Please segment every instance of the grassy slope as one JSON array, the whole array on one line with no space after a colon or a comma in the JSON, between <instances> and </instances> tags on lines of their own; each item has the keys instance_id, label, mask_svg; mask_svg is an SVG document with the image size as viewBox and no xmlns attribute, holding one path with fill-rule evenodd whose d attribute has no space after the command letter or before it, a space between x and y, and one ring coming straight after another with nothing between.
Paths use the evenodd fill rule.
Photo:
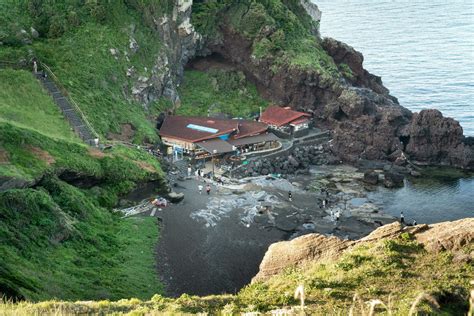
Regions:
<instances>
[{"instance_id":1,"label":"grassy slope","mask_svg":"<svg viewBox=\"0 0 474 316\"><path fill-rule=\"evenodd\" d=\"M58 107L54 103L51 98L45 91L31 73L23 70L0 69L0 121L5 121L26 128L30 128L52 137L73 141L80 141L72 131L68 123L64 118Z\"/></svg>"},{"instance_id":2,"label":"grassy slope","mask_svg":"<svg viewBox=\"0 0 474 316\"><path fill-rule=\"evenodd\" d=\"M214 313L219 312L236 313L250 311L259 311L263 312L284 307L297 306L299 302L293 298L294 289L300 284L304 284L306 293L306 314L317 315L346 315L352 307L357 315L368 315L368 306L364 303L376 298L385 303L392 315L407 315L417 296L422 292L433 295L441 306L440 315L461 315L468 310L468 282L474 275L474 268L467 263L454 263L450 251L437 254L427 252L407 236L395 240L387 240L355 248L337 260L332 260L310 264L302 269L290 269L266 282L250 285L234 296L224 295L204 297L192 297L184 295L177 299L166 298L157 295L147 302L134 299L115 302L45 302L37 304L26 303L14 304L6 303L0 306L0 311L32 312L76 311L101 312L107 314L117 312L135 314L150 312L189 313L207 312ZM423 301L415 307L419 312L433 313L433 309ZM375 309L379 314L387 311L379 304ZM463 248L466 253L473 250L473 245L468 245ZM358 298L354 303L353 298L356 293Z\"/></svg>"},{"instance_id":3,"label":"grassy slope","mask_svg":"<svg viewBox=\"0 0 474 316\"><path fill-rule=\"evenodd\" d=\"M99 206L83 192L56 179L49 179L35 189L8 191L0 194L0 213L2 220L0 227L0 254L2 258L0 271L10 271L10 273L0 273L0 288L10 283L14 292L32 300L45 300L53 297L72 300L134 297L149 298L155 293L160 293L162 288L154 270L154 248L158 234L157 224L154 218L120 220L114 215ZM18 216L18 212L25 213Z\"/></svg>"},{"instance_id":4,"label":"grassy slope","mask_svg":"<svg viewBox=\"0 0 474 316\"><path fill-rule=\"evenodd\" d=\"M0 194L0 292L15 296L19 295L34 300L56 297L66 299L84 299L119 298L133 296L144 298L163 291L154 271L154 246L157 240L158 230L153 219L135 219L123 220L107 210L117 203L118 195L128 192L137 182L162 178L160 164L151 156L140 150L119 146L104 154L93 153L82 144L49 137L30 129L25 129L6 123L0 123L0 148L7 153L8 163L0 165L0 175L32 180L46 175L33 189L9 190ZM63 169L85 177L100 179L99 184L90 189L79 189L55 178ZM42 152L42 158L38 158L37 152Z\"/></svg>"},{"instance_id":5,"label":"grassy slope","mask_svg":"<svg viewBox=\"0 0 474 316\"><path fill-rule=\"evenodd\" d=\"M43 180L33 188L0 192L0 293L36 300L56 297L66 299L116 299L133 296L145 298L162 291L154 269L154 247L158 234L156 223L152 218L123 220L109 211L117 203L119 195L127 192L139 182L162 178L159 161L142 151L118 145L106 153L92 152L75 137L51 100L27 71L0 70L0 177L34 181ZM148 75L152 64L161 47L154 33L141 22L141 13L119 1L82 3L74 0L54 1L46 0L33 5L33 1L8 1L0 3L0 25L7 27L0 29L0 60L29 60L34 54L49 65L79 104L97 130L103 135L109 132L118 132L122 123L132 123L136 129L135 141L158 140L153 122L147 120L154 112L154 107L149 111L123 95L122 87L131 84L125 74L127 68L134 66L138 74ZM99 179L99 183L90 189L80 189L58 179L56 175L65 170L84 178ZM31 45L23 45L18 35L22 28L29 31L32 24L41 34ZM136 55L128 51L130 34L134 37L140 47ZM115 59L110 53L110 47L121 51Z\"/></svg>"},{"instance_id":6,"label":"grassy slope","mask_svg":"<svg viewBox=\"0 0 474 316\"><path fill-rule=\"evenodd\" d=\"M138 74L149 76L155 60L162 48L156 35L142 20L140 12L120 1L97 4L93 2L83 5L71 0L64 3L46 1L36 10L21 2L5 2L2 10L11 14L0 14L0 22L10 27L4 32L11 37L21 28L28 30L31 24L40 32L41 37L33 41L32 45L22 46L15 46L15 41L6 41L7 45L0 46L0 60L16 60L23 58L28 60L32 57L27 50L32 50L37 57L49 65L77 102L99 134L105 135L109 132L119 133L121 124L130 123L137 129L134 141L139 142L144 140L153 141L158 140L153 122L148 119L157 114L157 108L151 104L148 110L128 96L132 83L126 75L127 68L134 67ZM131 35L137 41L139 48L135 54L128 48ZM109 51L113 48L119 51L115 58Z\"/></svg>"},{"instance_id":7,"label":"grassy slope","mask_svg":"<svg viewBox=\"0 0 474 316\"><path fill-rule=\"evenodd\" d=\"M206 116L209 109L211 113L224 113L236 117L249 117L258 113L261 106L264 109L268 104L265 100L261 99L258 94L255 86L246 81L244 74L240 72L221 70L212 70L208 72L204 72L193 70L189 70L185 72L184 80L179 90L181 98L181 106L177 109L177 114L185 115Z\"/></svg>"}]
</instances>

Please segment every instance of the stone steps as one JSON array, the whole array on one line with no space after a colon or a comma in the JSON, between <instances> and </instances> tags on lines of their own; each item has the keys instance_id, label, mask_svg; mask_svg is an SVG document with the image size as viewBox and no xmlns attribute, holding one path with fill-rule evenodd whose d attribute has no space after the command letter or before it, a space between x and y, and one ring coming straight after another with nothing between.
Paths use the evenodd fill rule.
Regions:
<instances>
[{"instance_id":1,"label":"stone steps","mask_svg":"<svg viewBox=\"0 0 474 316\"><path fill-rule=\"evenodd\" d=\"M48 78L43 78L39 73L36 76L43 86L46 89L53 99L55 103L60 109L64 116L71 126L76 134L85 142L89 144L93 143L95 138L94 134L88 126L80 114L65 95L62 93L55 83L55 82Z\"/></svg>"}]
</instances>

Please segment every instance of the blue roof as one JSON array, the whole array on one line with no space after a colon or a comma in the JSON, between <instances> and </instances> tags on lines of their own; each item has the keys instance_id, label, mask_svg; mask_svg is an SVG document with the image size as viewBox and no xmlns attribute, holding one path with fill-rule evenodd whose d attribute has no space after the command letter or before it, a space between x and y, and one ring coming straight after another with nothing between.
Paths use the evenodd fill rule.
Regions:
<instances>
[{"instance_id":1,"label":"blue roof","mask_svg":"<svg viewBox=\"0 0 474 316\"><path fill-rule=\"evenodd\" d=\"M214 134L218 132L218 130L216 129L203 126L193 124L189 124L185 127L192 129L204 132L206 132Z\"/></svg>"}]
</instances>

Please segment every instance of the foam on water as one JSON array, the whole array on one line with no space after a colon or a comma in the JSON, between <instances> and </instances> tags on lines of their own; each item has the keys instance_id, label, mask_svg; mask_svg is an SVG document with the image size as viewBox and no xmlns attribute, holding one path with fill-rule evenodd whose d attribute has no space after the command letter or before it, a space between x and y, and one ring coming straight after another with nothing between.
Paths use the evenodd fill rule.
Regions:
<instances>
[{"instance_id":1,"label":"foam on water","mask_svg":"<svg viewBox=\"0 0 474 316\"><path fill-rule=\"evenodd\" d=\"M278 197L265 191L245 191L244 193L239 195L233 194L216 197L211 197L205 208L192 212L190 216L195 220L202 223L207 227L214 227L221 219L230 216L231 211L238 209L242 211L239 213L241 225L249 226L253 222L254 218L262 207L270 204L271 205L278 203Z\"/></svg>"}]
</instances>

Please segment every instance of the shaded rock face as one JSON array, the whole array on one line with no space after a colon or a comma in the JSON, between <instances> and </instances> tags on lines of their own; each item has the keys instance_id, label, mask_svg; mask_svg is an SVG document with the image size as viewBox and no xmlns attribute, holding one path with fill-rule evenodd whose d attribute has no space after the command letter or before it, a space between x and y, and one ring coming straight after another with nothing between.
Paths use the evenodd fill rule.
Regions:
<instances>
[{"instance_id":1,"label":"shaded rock face","mask_svg":"<svg viewBox=\"0 0 474 316\"><path fill-rule=\"evenodd\" d=\"M367 236L357 241L343 240L332 236L328 237L318 234L310 234L299 237L292 240L275 243L270 246L261 263L258 274L252 279L252 283L265 280L289 267L299 267L325 259L336 259L340 256L347 250L362 243L371 242L387 239L397 238L401 233L406 232L413 234L418 242L422 244L427 251L437 252L445 250L456 251L462 247L474 241L474 218L468 218L452 222L447 222L430 225L425 224L409 227L402 227L400 223L396 222L380 227Z\"/></svg>"},{"instance_id":2,"label":"shaded rock face","mask_svg":"<svg viewBox=\"0 0 474 316\"><path fill-rule=\"evenodd\" d=\"M133 98L145 105L145 106L163 96L169 99L176 105L180 102L177 88L183 76L184 67L196 54L202 47L201 35L196 32L190 22L192 4L193 0L177 0L172 14L153 18L153 28L159 36L165 48L164 54L158 55L149 76L140 76L134 82L131 90ZM130 48L137 52L138 48L132 37L130 40ZM132 74L134 70L130 69L126 74Z\"/></svg>"},{"instance_id":3,"label":"shaded rock face","mask_svg":"<svg viewBox=\"0 0 474 316\"><path fill-rule=\"evenodd\" d=\"M407 109L399 105L397 99L389 94L389 90L384 87L380 78L369 73L363 67L363 55L351 47L334 39L326 39L321 41L322 46L339 67L345 63L353 75L349 78L329 78L312 70L303 70L284 65L275 70L273 59L257 59L252 56L252 43L248 40L227 26L221 26L222 37L220 41L208 44L208 49L226 60L245 73L248 79L255 83L263 96L276 104L293 106L293 108L314 113L316 126L334 130L332 152L346 162L354 163L362 159L395 161L406 148L408 158L427 164L450 165L465 168L474 168L473 147L462 142L462 131L457 122L451 119L424 114L414 115ZM424 155L416 147L421 144L427 144L428 153ZM426 130L433 131L426 134Z\"/></svg>"},{"instance_id":4,"label":"shaded rock face","mask_svg":"<svg viewBox=\"0 0 474 316\"><path fill-rule=\"evenodd\" d=\"M450 118L444 118L439 110L424 110L419 113L415 113L411 122L404 130L401 134L408 140L405 149L407 154L414 160L430 164L441 164L459 166L464 166L471 169L474 169L474 159L473 146L465 143L462 128L458 122Z\"/></svg>"}]
</instances>

